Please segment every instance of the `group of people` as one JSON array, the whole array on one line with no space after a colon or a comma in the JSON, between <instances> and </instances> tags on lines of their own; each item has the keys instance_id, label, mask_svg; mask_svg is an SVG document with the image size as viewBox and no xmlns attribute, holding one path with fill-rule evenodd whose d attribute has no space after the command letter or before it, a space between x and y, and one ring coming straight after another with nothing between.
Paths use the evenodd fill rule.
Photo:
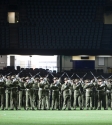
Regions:
<instances>
[{"instance_id":1,"label":"group of people","mask_svg":"<svg viewBox=\"0 0 112 125\"><path fill-rule=\"evenodd\" d=\"M91 80L86 78L84 79L79 77L72 79L68 78L70 77L66 77L62 80L63 79L57 77L53 77L52 82L49 81L48 75L44 77L30 76L32 77L19 77L19 75L10 75L6 76L0 75L0 95L1 101L0 99L1 105L1 110L15 110L13 109L20 110L23 106L25 110L64 110L68 109L69 110L73 109L75 110L79 108L81 110L85 109L88 110L96 110L96 109L100 110L103 106L104 110L108 110L110 108L112 111L112 81L111 77L107 79L93 77Z\"/></svg>"}]
</instances>

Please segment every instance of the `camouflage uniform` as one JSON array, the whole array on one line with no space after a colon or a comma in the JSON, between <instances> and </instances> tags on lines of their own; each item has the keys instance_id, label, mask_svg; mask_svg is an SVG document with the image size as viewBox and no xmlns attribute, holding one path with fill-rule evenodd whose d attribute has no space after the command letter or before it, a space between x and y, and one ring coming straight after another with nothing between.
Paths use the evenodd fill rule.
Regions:
<instances>
[{"instance_id":1,"label":"camouflage uniform","mask_svg":"<svg viewBox=\"0 0 112 125\"><path fill-rule=\"evenodd\" d=\"M93 100L93 89L94 85L93 82L92 82L89 80L85 80L85 83L84 88L86 91L86 107L87 111L89 108L89 104L92 111L93 107L92 105L94 103L92 102Z\"/></svg>"},{"instance_id":2,"label":"camouflage uniform","mask_svg":"<svg viewBox=\"0 0 112 125\"><path fill-rule=\"evenodd\" d=\"M39 78L35 78L34 80L34 84L32 85L33 93L33 101L34 105L33 103L34 107L36 107L38 109L39 98L38 95L38 88L39 90L38 86L39 82Z\"/></svg>"},{"instance_id":3,"label":"camouflage uniform","mask_svg":"<svg viewBox=\"0 0 112 125\"><path fill-rule=\"evenodd\" d=\"M11 86L9 86L13 84L12 83L11 76L7 76L7 78L5 78L6 84L6 88L5 92L6 96L6 106L5 110L8 110L9 104L9 95L11 98L10 94L11 96ZM12 110L12 103L10 103L10 106ZM10 100L10 102L11 102L11 101Z\"/></svg>"},{"instance_id":4,"label":"camouflage uniform","mask_svg":"<svg viewBox=\"0 0 112 125\"><path fill-rule=\"evenodd\" d=\"M108 109L109 103L109 99L110 101L110 107L112 110L112 80L110 78L106 83L107 88L106 91L106 109Z\"/></svg>"},{"instance_id":5,"label":"camouflage uniform","mask_svg":"<svg viewBox=\"0 0 112 125\"><path fill-rule=\"evenodd\" d=\"M0 77L0 89L1 101L1 110L5 109L4 108L4 105L5 101L4 103L5 99L5 82L3 78L2 77L1 75Z\"/></svg>"},{"instance_id":6,"label":"camouflage uniform","mask_svg":"<svg viewBox=\"0 0 112 125\"><path fill-rule=\"evenodd\" d=\"M21 79L20 77L19 84L19 95L18 99L19 99L18 109L20 110L22 106L22 103L25 103L25 89L24 85L25 81L24 82L24 77L22 77ZM25 104L23 104L24 106L25 108Z\"/></svg>"},{"instance_id":7,"label":"camouflage uniform","mask_svg":"<svg viewBox=\"0 0 112 125\"><path fill-rule=\"evenodd\" d=\"M50 85L50 89L52 90L52 110L55 109L60 109L60 92L61 84L58 80L57 82L57 78L55 77L53 78L54 82Z\"/></svg>"},{"instance_id":8,"label":"camouflage uniform","mask_svg":"<svg viewBox=\"0 0 112 125\"><path fill-rule=\"evenodd\" d=\"M39 87L39 93L38 91L39 99L39 105L38 109L44 109L42 110L50 109L50 97L49 99L50 95L50 86L48 80L47 82L47 78L42 78L41 76L40 81L38 85Z\"/></svg>"},{"instance_id":9,"label":"camouflage uniform","mask_svg":"<svg viewBox=\"0 0 112 125\"><path fill-rule=\"evenodd\" d=\"M76 80L73 80L73 84L74 96L74 105L73 106L75 111L76 107L76 103L78 98L78 104L80 108L81 111L82 109L82 100L81 96L82 98L81 94L82 94L81 90L82 86L79 80L78 79L74 79Z\"/></svg>"},{"instance_id":10,"label":"camouflage uniform","mask_svg":"<svg viewBox=\"0 0 112 125\"><path fill-rule=\"evenodd\" d=\"M33 95L33 91L32 87L34 83L35 82L28 77L26 77L26 83L25 81L24 86L26 89L26 110L28 110L29 108L29 98L30 100L30 107L31 105L30 109L35 110L34 109L34 104Z\"/></svg>"},{"instance_id":11,"label":"camouflage uniform","mask_svg":"<svg viewBox=\"0 0 112 125\"><path fill-rule=\"evenodd\" d=\"M14 108L14 106L17 111L18 101L18 95L19 85L19 81L16 79L18 78L12 77L11 76L12 80L12 84L10 86L11 89L10 94L10 102L11 110L15 109Z\"/></svg>"},{"instance_id":12,"label":"camouflage uniform","mask_svg":"<svg viewBox=\"0 0 112 125\"><path fill-rule=\"evenodd\" d=\"M66 82L62 85L61 90L63 93L63 108L65 111L66 107L68 107L68 110L71 110L71 93L72 95L71 90L71 85L67 80L69 79L65 78L64 80Z\"/></svg>"},{"instance_id":13,"label":"camouflage uniform","mask_svg":"<svg viewBox=\"0 0 112 125\"><path fill-rule=\"evenodd\" d=\"M98 79L97 84L98 98L98 110L101 110L101 100L104 108L105 110L106 107L106 103L105 105L106 101L106 85L102 79Z\"/></svg>"}]
</instances>

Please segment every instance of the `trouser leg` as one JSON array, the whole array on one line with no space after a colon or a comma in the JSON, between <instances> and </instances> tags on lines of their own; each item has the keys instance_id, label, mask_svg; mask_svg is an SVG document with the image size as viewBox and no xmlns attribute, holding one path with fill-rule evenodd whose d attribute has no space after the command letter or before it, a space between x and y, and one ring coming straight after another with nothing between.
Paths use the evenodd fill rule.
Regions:
<instances>
[{"instance_id":1,"label":"trouser leg","mask_svg":"<svg viewBox=\"0 0 112 125\"><path fill-rule=\"evenodd\" d=\"M42 107L40 108L45 109L46 109L46 102L45 95L43 95L42 98Z\"/></svg>"},{"instance_id":2,"label":"trouser leg","mask_svg":"<svg viewBox=\"0 0 112 125\"><path fill-rule=\"evenodd\" d=\"M89 98L89 96L86 96L86 109L90 108L89 107L90 96Z\"/></svg>"},{"instance_id":3,"label":"trouser leg","mask_svg":"<svg viewBox=\"0 0 112 125\"><path fill-rule=\"evenodd\" d=\"M50 109L49 100L49 95L47 95L46 98L46 105L47 107L45 108Z\"/></svg>"},{"instance_id":4,"label":"trouser leg","mask_svg":"<svg viewBox=\"0 0 112 125\"><path fill-rule=\"evenodd\" d=\"M18 108L21 109L22 103L22 91L19 91L19 104Z\"/></svg>"},{"instance_id":5,"label":"trouser leg","mask_svg":"<svg viewBox=\"0 0 112 125\"><path fill-rule=\"evenodd\" d=\"M74 109L76 109L76 105L77 97L78 96L74 95Z\"/></svg>"},{"instance_id":6,"label":"trouser leg","mask_svg":"<svg viewBox=\"0 0 112 125\"><path fill-rule=\"evenodd\" d=\"M92 110L93 106L93 98L94 97L90 96L90 107Z\"/></svg>"},{"instance_id":7,"label":"trouser leg","mask_svg":"<svg viewBox=\"0 0 112 125\"><path fill-rule=\"evenodd\" d=\"M67 96L63 96L63 109L66 109L67 103Z\"/></svg>"},{"instance_id":8,"label":"trouser leg","mask_svg":"<svg viewBox=\"0 0 112 125\"><path fill-rule=\"evenodd\" d=\"M67 103L68 109L71 109L71 99L70 95L67 99Z\"/></svg>"},{"instance_id":9,"label":"trouser leg","mask_svg":"<svg viewBox=\"0 0 112 125\"><path fill-rule=\"evenodd\" d=\"M10 109L12 109L14 108L13 105L14 107L13 102L13 93L11 89L10 96Z\"/></svg>"},{"instance_id":10,"label":"trouser leg","mask_svg":"<svg viewBox=\"0 0 112 125\"><path fill-rule=\"evenodd\" d=\"M109 100L108 95L107 93L106 95L106 108L108 109Z\"/></svg>"},{"instance_id":11,"label":"trouser leg","mask_svg":"<svg viewBox=\"0 0 112 125\"><path fill-rule=\"evenodd\" d=\"M2 93L1 96L1 109L4 109L4 105L5 93Z\"/></svg>"},{"instance_id":12,"label":"trouser leg","mask_svg":"<svg viewBox=\"0 0 112 125\"><path fill-rule=\"evenodd\" d=\"M112 108L112 92L111 94L110 100L111 106L111 110Z\"/></svg>"},{"instance_id":13,"label":"trouser leg","mask_svg":"<svg viewBox=\"0 0 112 125\"><path fill-rule=\"evenodd\" d=\"M82 107L81 96L78 96L78 104L81 110Z\"/></svg>"},{"instance_id":14,"label":"trouser leg","mask_svg":"<svg viewBox=\"0 0 112 125\"><path fill-rule=\"evenodd\" d=\"M29 90L26 90L26 110L29 106L29 103L28 105L29 99Z\"/></svg>"},{"instance_id":15,"label":"trouser leg","mask_svg":"<svg viewBox=\"0 0 112 125\"><path fill-rule=\"evenodd\" d=\"M39 100L38 109L41 109L42 105L42 90L39 90L38 94L39 96Z\"/></svg>"},{"instance_id":16,"label":"trouser leg","mask_svg":"<svg viewBox=\"0 0 112 125\"><path fill-rule=\"evenodd\" d=\"M52 95L52 109L54 109L55 101L55 97L53 93Z\"/></svg>"},{"instance_id":17,"label":"trouser leg","mask_svg":"<svg viewBox=\"0 0 112 125\"><path fill-rule=\"evenodd\" d=\"M9 91L7 90L5 91L6 97L6 109L8 109L8 105L9 101L8 103L9 97Z\"/></svg>"}]
</instances>

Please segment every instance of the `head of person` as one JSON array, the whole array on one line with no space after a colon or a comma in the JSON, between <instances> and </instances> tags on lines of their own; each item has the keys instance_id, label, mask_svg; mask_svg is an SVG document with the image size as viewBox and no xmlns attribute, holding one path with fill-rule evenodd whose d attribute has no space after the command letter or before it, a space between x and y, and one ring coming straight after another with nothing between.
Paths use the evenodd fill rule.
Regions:
<instances>
[{"instance_id":1,"label":"head of person","mask_svg":"<svg viewBox=\"0 0 112 125\"><path fill-rule=\"evenodd\" d=\"M43 81L43 77L40 77L40 81Z\"/></svg>"},{"instance_id":2,"label":"head of person","mask_svg":"<svg viewBox=\"0 0 112 125\"><path fill-rule=\"evenodd\" d=\"M54 76L53 81L56 81L58 79L55 77Z\"/></svg>"},{"instance_id":3,"label":"head of person","mask_svg":"<svg viewBox=\"0 0 112 125\"><path fill-rule=\"evenodd\" d=\"M24 78L26 79L24 80L29 81L30 78L28 76Z\"/></svg>"},{"instance_id":4,"label":"head of person","mask_svg":"<svg viewBox=\"0 0 112 125\"><path fill-rule=\"evenodd\" d=\"M86 84L90 83L90 81L91 80L87 79L85 81Z\"/></svg>"},{"instance_id":5,"label":"head of person","mask_svg":"<svg viewBox=\"0 0 112 125\"><path fill-rule=\"evenodd\" d=\"M74 83L78 83L79 81L79 79L74 79L73 81Z\"/></svg>"},{"instance_id":6,"label":"head of person","mask_svg":"<svg viewBox=\"0 0 112 125\"><path fill-rule=\"evenodd\" d=\"M98 84L102 84L103 80L102 79L98 79Z\"/></svg>"},{"instance_id":7,"label":"head of person","mask_svg":"<svg viewBox=\"0 0 112 125\"><path fill-rule=\"evenodd\" d=\"M7 76L7 79L11 79L11 76Z\"/></svg>"},{"instance_id":8,"label":"head of person","mask_svg":"<svg viewBox=\"0 0 112 125\"><path fill-rule=\"evenodd\" d=\"M12 77L11 75L11 79L14 79L15 78L14 74Z\"/></svg>"},{"instance_id":9,"label":"head of person","mask_svg":"<svg viewBox=\"0 0 112 125\"><path fill-rule=\"evenodd\" d=\"M68 78L64 78L64 82L67 83L68 82Z\"/></svg>"},{"instance_id":10,"label":"head of person","mask_svg":"<svg viewBox=\"0 0 112 125\"><path fill-rule=\"evenodd\" d=\"M39 78L37 77L34 79L38 82L39 82Z\"/></svg>"}]
</instances>

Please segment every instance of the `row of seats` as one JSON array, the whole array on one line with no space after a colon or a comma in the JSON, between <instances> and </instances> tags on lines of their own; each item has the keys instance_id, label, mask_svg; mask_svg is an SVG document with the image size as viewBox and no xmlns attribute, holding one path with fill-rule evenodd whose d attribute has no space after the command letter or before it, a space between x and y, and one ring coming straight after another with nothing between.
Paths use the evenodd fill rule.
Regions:
<instances>
[{"instance_id":1,"label":"row of seats","mask_svg":"<svg viewBox=\"0 0 112 125\"><path fill-rule=\"evenodd\" d=\"M104 25L104 32L102 37L102 41L101 48L105 50L111 50L112 48L112 25L110 24L106 24L108 25Z\"/></svg>"},{"instance_id":2,"label":"row of seats","mask_svg":"<svg viewBox=\"0 0 112 125\"><path fill-rule=\"evenodd\" d=\"M24 4L22 5L29 4L35 5L38 4L36 5L41 4L46 5L47 4L51 4L49 5L56 4L61 4L66 3L63 5L68 4L72 3L71 2L75 4L76 5L104 5L106 2L106 0L74 0L76 1L72 0L68 1L70 0L34 0L33 4L32 1L33 0L26 0L22 1L24 0L19 0L18 3L19 4Z\"/></svg>"},{"instance_id":3,"label":"row of seats","mask_svg":"<svg viewBox=\"0 0 112 125\"><path fill-rule=\"evenodd\" d=\"M84 80L85 78L89 78L93 79L94 78L92 74L91 75L90 70L94 75L94 76L98 77L98 75L101 79L101 74L104 78L108 78L111 74L112 73L105 73L104 74L103 69L73 69L69 70L65 70L61 72L58 72L54 71L51 73L55 76L60 77L64 72L68 74L69 77L72 76L72 78L76 78L77 77L76 74L81 78L82 77L85 75ZM40 72L40 73L39 75L45 77L48 73L49 75L48 78L53 78L52 75L49 74L50 71L49 69L35 68L36 69L28 68L23 69L25 68L20 68L16 70L15 71L14 67L10 66L12 67L9 66L7 67L6 67L2 70L0 70L0 74L5 75L10 74L8 73L12 73L9 75L18 75L16 74L20 73L19 75L20 77L24 77L28 76L31 77L30 74L34 75L33 76L38 73ZM63 79L64 77L68 77L67 76L65 73L62 78ZM21 73L19 72L22 71ZM38 75L36 76L39 77Z\"/></svg>"},{"instance_id":4,"label":"row of seats","mask_svg":"<svg viewBox=\"0 0 112 125\"><path fill-rule=\"evenodd\" d=\"M10 41L9 38L10 40L9 36L10 32L9 31L9 27L5 26L0 26L0 47L1 49L5 48L9 48L10 45Z\"/></svg>"},{"instance_id":5,"label":"row of seats","mask_svg":"<svg viewBox=\"0 0 112 125\"><path fill-rule=\"evenodd\" d=\"M23 5L27 16L26 17L26 21L22 20L21 17L22 14L20 14L20 21L18 31L19 40L18 44L18 48L23 49L37 49L70 49L97 49L101 47L102 47L102 41L106 39L105 38L103 39L103 32L104 24L102 23L95 22L97 7L99 7L99 5L103 7L107 0L69 0L34 0L34 2L31 1L33 0L17 0L18 5L20 9L22 4ZM8 27L9 24L2 22L1 24L0 22L0 27L3 27L3 28L0 29L1 48L10 47L9 42L9 37L10 33L9 30L5 30L4 27L7 27ZM103 41L103 45L104 44L106 43Z\"/></svg>"},{"instance_id":6,"label":"row of seats","mask_svg":"<svg viewBox=\"0 0 112 125\"><path fill-rule=\"evenodd\" d=\"M19 46L22 50L22 48L26 48L31 49L29 48L46 49L99 49L101 45L102 40L103 28L104 24L95 22L96 17L97 9L100 6L98 5L103 6L106 4L106 0L74 0L69 0L71 1L65 0L34 0L34 3L30 0L21 0L17 3L24 5L27 15L27 20L25 24L20 21L19 34Z\"/></svg>"},{"instance_id":7,"label":"row of seats","mask_svg":"<svg viewBox=\"0 0 112 125\"><path fill-rule=\"evenodd\" d=\"M5 4L6 5L7 3L8 5L10 0L0 0L0 5L4 5Z\"/></svg>"}]
</instances>

